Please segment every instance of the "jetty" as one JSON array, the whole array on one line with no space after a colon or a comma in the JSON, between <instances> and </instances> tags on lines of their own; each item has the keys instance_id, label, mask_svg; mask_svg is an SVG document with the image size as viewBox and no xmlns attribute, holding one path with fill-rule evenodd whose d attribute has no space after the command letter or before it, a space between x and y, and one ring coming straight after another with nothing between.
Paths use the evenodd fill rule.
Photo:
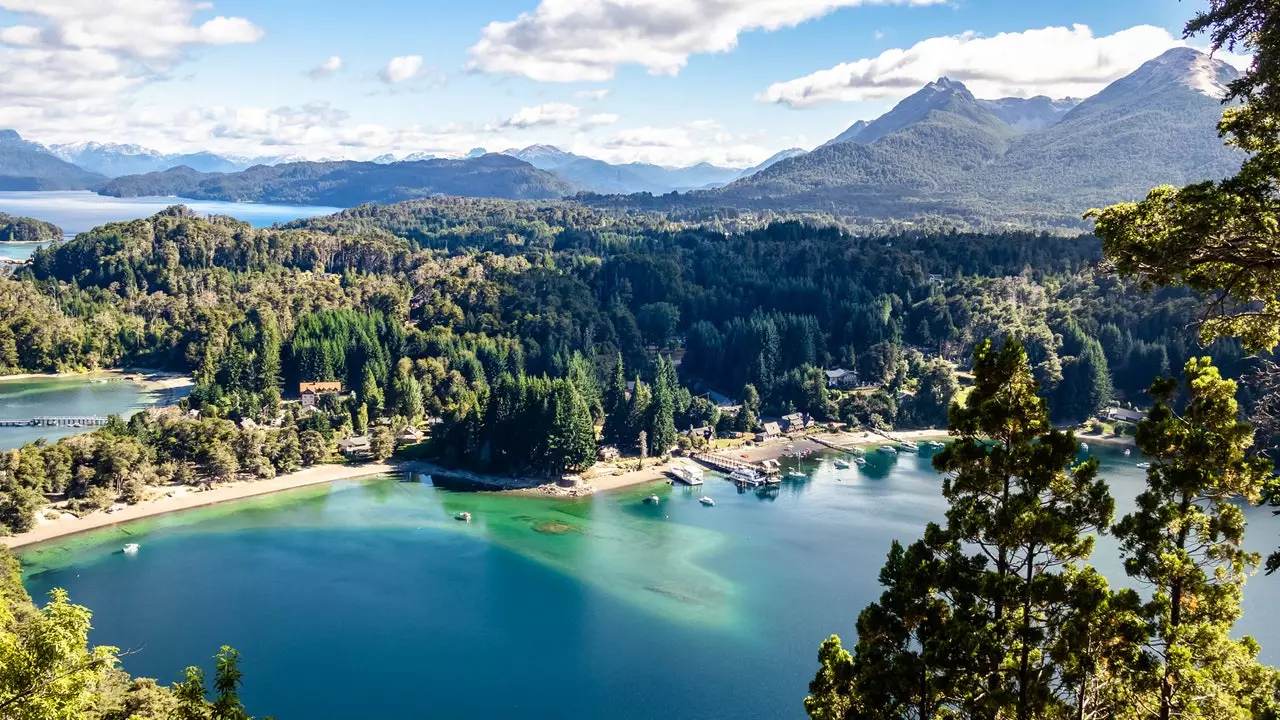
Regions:
<instances>
[{"instance_id":1,"label":"jetty","mask_svg":"<svg viewBox=\"0 0 1280 720\"><path fill-rule=\"evenodd\" d=\"M692 456L692 459L707 466L724 473L729 474L736 470L742 469L754 471L760 478L759 484L775 483L780 481L780 470L776 462L772 463L754 463L710 452L702 452Z\"/></svg>"},{"instance_id":2,"label":"jetty","mask_svg":"<svg viewBox=\"0 0 1280 720\"><path fill-rule=\"evenodd\" d=\"M821 445L843 452L857 455L862 454L861 449L854 446L845 446L818 436L810 436L808 439Z\"/></svg>"},{"instance_id":3,"label":"jetty","mask_svg":"<svg viewBox=\"0 0 1280 720\"><path fill-rule=\"evenodd\" d=\"M46 416L23 419L0 419L0 427L98 427L106 425L110 419L103 416Z\"/></svg>"}]
</instances>

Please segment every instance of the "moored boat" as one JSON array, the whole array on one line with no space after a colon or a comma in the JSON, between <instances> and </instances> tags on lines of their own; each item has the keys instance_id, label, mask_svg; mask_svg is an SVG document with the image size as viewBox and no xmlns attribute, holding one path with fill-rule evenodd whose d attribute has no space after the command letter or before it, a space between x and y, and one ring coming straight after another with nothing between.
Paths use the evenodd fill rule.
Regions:
<instances>
[{"instance_id":1,"label":"moored boat","mask_svg":"<svg viewBox=\"0 0 1280 720\"><path fill-rule=\"evenodd\" d=\"M867 460L862 457L858 457L853 460L859 466L864 466L867 464Z\"/></svg>"},{"instance_id":2,"label":"moored boat","mask_svg":"<svg viewBox=\"0 0 1280 720\"><path fill-rule=\"evenodd\" d=\"M764 479L755 470L748 468L737 468L729 476L730 480L736 483L748 485L758 485L764 483Z\"/></svg>"},{"instance_id":3,"label":"moored boat","mask_svg":"<svg viewBox=\"0 0 1280 720\"><path fill-rule=\"evenodd\" d=\"M140 545L136 543L130 543L123 546L123 552L127 554L136 554L140 548Z\"/></svg>"},{"instance_id":4,"label":"moored boat","mask_svg":"<svg viewBox=\"0 0 1280 720\"><path fill-rule=\"evenodd\" d=\"M702 469L694 466L680 464L673 467L670 472L679 481L687 485L693 486L702 485L704 482L704 475Z\"/></svg>"},{"instance_id":5,"label":"moored boat","mask_svg":"<svg viewBox=\"0 0 1280 720\"><path fill-rule=\"evenodd\" d=\"M455 515L455 519L459 521L466 522L470 522L472 518L471 514L468 512L462 512Z\"/></svg>"},{"instance_id":6,"label":"moored boat","mask_svg":"<svg viewBox=\"0 0 1280 720\"><path fill-rule=\"evenodd\" d=\"M889 445L882 445L877 449L881 452L888 454L897 454L898 450L894 447Z\"/></svg>"},{"instance_id":7,"label":"moored boat","mask_svg":"<svg viewBox=\"0 0 1280 720\"><path fill-rule=\"evenodd\" d=\"M1149 469L1152 465L1148 462L1140 462L1142 463L1137 463L1136 467L1140 469Z\"/></svg>"},{"instance_id":8,"label":"moored boat","mask_svg":"<svg viewBox=\"0 0 1280 720\"><path fill-rule=\"evenodd\" d=\"M834 461L834 466L838 469L850 469L850 463L842 459L838 459Z\"/></svg>"},{"instance_id":9,"label":"moored boat","mask_svg":"<svg viewBox=\"0 0 1280 720\"><path fill-rule=\"evenodd\" d=\"M660 498L656 495L650 495L643 501L647 504L655 504L655 505L660 503Z\"/></svg>"},{"instance_id":10,"label":"moored boat","mask_svg":"<svg viewBox=\"0 0 1280 720\"><path fill-rule=\"evenodd\" d=\"M714 506L714 501L709 497L703 496L699 501L702 505L707 506Z\"/></svg>"}]
</instances>

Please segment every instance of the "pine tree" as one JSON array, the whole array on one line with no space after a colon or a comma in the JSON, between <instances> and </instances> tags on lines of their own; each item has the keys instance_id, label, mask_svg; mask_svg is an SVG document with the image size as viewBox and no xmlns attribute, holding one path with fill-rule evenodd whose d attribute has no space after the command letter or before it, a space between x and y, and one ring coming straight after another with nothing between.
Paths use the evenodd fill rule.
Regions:
<instances>
[{"instance_id":1,"label":"pine tree","mask_svg":"<svg viewBox=\"0 0 1280 720\"><path fill-rule=\"evenodd\" d=\"M415 423L423 417L423 395L421 385L413 373L412 362L407 358L401 358L397 364L396 373L392 386L395 410L397 414L407 419L411 423Z\"/></svg>"},{"instance_id":2,"label":"pine tree","mask_svg":"<svg viewBox=\"0 0 1280 720\"><path fill-rule=\"evenodd\" d=\"M760 397L754 385L748 384L744 387L741 397L741 407L735 423L734 429L740 432L751 432L756 430L759 426Z\"/></svg>"},{"instance_id":3,"label":"pine tree","mask_svg":"<svg viewBox=\"0 0 1280 720\"><path fill-rule=\"evenodd\" d=\"M651 447L657 456L666 456L676 444L676 434L674 422L674 387L670 384L674 377L670 363L660 355L657 361L655 382L653 390L653 400L649 409L648 428L648 435Z\"/></svg>"},{"instance_id":4,"label":"pine tree","mask_svg":"<svg viewBox=\"0 0 1280 720\"><path fill-rule=\"evenodd\" d=\"M372 369L366 367L356 400L366 408L366 418L375 418L380 416L383 406L383 396Z\"/></svg>"},{"instance_id":5,"label":"pine tree","mask_svg":"<svg viewBox=\"0 0 1280 720\"><path fill-rule=\"evenodd\" d=\"M1250 638L1232 639L1231 630L1241 613L1240 604L1245 577L1259 564L1260 556L1242 547L1246 518L1233 499L1256 500L1271 472L1270 462L1245 456L1253 440L1253 428L1238 419L1235 382L1222 379L1209 358L1191 359L1184 367L1189 397L1184 416L1173 411L1176 382L1160 379L1149 391L1156 404L1138 428L1137 443L1151 461L1147 490L1137 497L1137 511L1124 517L1113 530L1121 541L1127 574L1154 588L1154 596L1144 609L1150 635L1146 653L1153 668L1143 689L1156 696L1156 717L1257 717L1276 712L1277 679L1274 670L1257 665L1258 644Z\"/></svg>"},{"instance_id":6,"label":"pine tree","mask_svg":"<svg viewBox=\"0 0 1280 720\"><path fill-rule=\"evenodd\" d=\"M627 413L627 437L631 439L628 444L631 449L636 447L634 439L642 432L648 433L649 427L650 407L652 403L652 393L649 387L643 383L636 377Z\"/></svg>"},{"instance_id":7,"label":"pine tree","mask_svg":"<svg viewBox=\"0 0 1280 720\"><path fill-rule=\"evenodd\" d=\"M619 353L603 397L605 416L603 435L604 442L619 448L626 447L633 438L628 423L628 405L624 367L621 354Z\"/></svg>"}]
</instances>

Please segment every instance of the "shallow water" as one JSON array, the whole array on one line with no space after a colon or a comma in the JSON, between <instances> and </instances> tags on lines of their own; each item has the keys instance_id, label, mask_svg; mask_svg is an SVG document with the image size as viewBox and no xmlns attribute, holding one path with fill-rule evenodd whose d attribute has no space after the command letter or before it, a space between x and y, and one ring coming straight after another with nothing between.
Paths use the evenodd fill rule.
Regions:
<instances>
[{"instance_id":1,"label":"shallow water","mask_svg":"<svg viewBox=\"0 0 1280 720\"><path fill-rule=\"evenodd\" d=\"M96 374L60 378L0 379L0 419L27 419L53 415L78 417L120 415L127 417L134 411L162 402L170 405L181 395L168 392L153 392L132 381L126 381L115 375ZM0 450L13 449L42 438L53 441L59 438L86 432L92 428L48 427L0 427Z\"/></svg>"},{"instance_id":2,"label":"shallow water","mask_svg":"<svg viewBox=\"0 0 1280 720\"><path fill-rule=\"evenodd\" d=\"M31 257L37 249L53 244L50 242L0 242L0 263L7 260L14 261L22 261Z\"/></svg>"},{"instance_id":3,"label":"shallow water","mask_svg":"<svg viewBox=\"0 0 1280 720\"><path fill-rule=\"evenodd\" d=\"M87 191L0 191L0 211L11 215L32 217L59 225L67 235L74 235L106 223L130 220L151 216L169 206L183 204L200 213L229 215L261 228L277 223L338 212L339 208L316 206L304 206L208 201L169 197L125 198L106 197ZM0 243L0 255L9 256Z\"/></svg>"},{"instance_id":4,"label":"shallow water","mask_svg":"<svg viewBox=\"0 0 1280 720\"><path fill-rule=\"evenodd\" d=\"M138 650L124 661L129 671L172 682L186 664L203 663L225 642L242 651L247 681L243 693L253 712L282 718L420 717L629 718L798 718L819 642L834 631L851 640L858 611L879 595L876 577L891 539L911 540L946 509L927 456L871 454L867 468L838 471L826 460L808 463L806 481L788 480L774 493L741 492L715 478L700 490L658 484L577 500L450 492L417 479L390 478L310 488L143 521L24 551L28 587L37 597L58 586L95 611L94 641ZM1280 635L1261 614L1280 597L1279 580L1257 578L1245 589L1251 629L1265 648L1280 647ZM1120 454L1104 450L1107 475L1124 511L1142 482L1142 473ZM1265 511L1251 511L1254 545L1263 550L1276 541L1276 525ZM1094 563L1118 574L1113 545L1102 540ZM118 551L126 541L142 544L134 557ZM703 493L716 499L712 509L696 502ZM463 510L473 514L471 524L452 519ZM651 493L662 498L656 507L642 502Z\"/></svg>"}]
</instances>

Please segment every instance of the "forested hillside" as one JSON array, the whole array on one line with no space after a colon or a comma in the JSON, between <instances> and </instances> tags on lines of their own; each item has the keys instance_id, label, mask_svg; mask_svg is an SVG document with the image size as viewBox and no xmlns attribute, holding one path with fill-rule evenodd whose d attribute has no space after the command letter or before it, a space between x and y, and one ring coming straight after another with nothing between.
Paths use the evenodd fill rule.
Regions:
<instances>
[{"instance_id":1,"label":"forested hillside","mask_svg":"<svg viewBox=\"0 0 1280 720\"><path fill-rule=\"evenodd\" d=\"M348 207L371 202L388 203L440 194L517 199L562 197L574 193L577 186L510 156L492 154L463 160L440 159L386 164L370 162L298 162L272 166L258 165L236 173L202 173L183 166L163 172L119 177L104 184L100 194L118 197L173 196L207 200L285 203Z\"/></svg>"}]
</instances>

